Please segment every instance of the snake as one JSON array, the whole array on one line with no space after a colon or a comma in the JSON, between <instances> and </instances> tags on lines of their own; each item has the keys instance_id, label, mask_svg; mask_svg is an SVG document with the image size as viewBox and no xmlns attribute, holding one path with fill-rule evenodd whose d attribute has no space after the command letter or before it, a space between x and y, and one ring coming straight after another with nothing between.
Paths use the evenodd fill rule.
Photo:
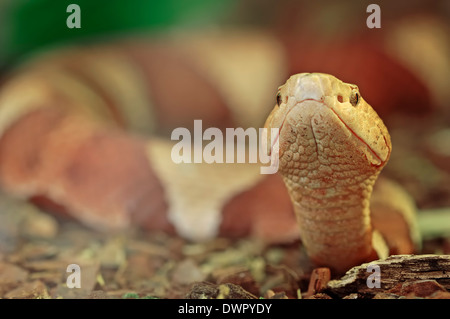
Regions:
<instances>
[{"instance_id":1,"label":"snake","mask_svg":"<svg viewBox=\"0 0 450 319\"><path fill-rule=\"evenodd\" d=\"M351 266L368 260L377 253L372 243L373 233L370 217L370 199L375 181L390 157L392 146L389 132L381 119L374 110L362 97L357 86L345 83L331 75L319 73L302 73L291 76L284 85L278 89L276 105L266 121L266 128L277 128L279 133L274 140L280 144L278 152L273 151L273 143L268 151L279 158L279 167L293 204L300 229L302 241L312 260L319 264L331 266L338 271L343 271Z\"/></svg>"},{"instance_id":2,"label":"snake","mask_svg":"<svg viewBox=\"0 0 450 319\"><path fill-rule=\"evenodd\" d=\"M390 157L392 146L387 128L374 110L362 97L357 86L345 83L333 76L319 73L304 73L293 75L278 89L274 110L268 99L282 79L280 57L273 42L260 40L237 47L235 38L221 37L221 45L207 45L208 41L191 39L177 45L131 41L114 45L69 48L37 57L12 72L0 89L0 184L2 192L31 202L45 210L71 217L99 231L119 231L136 226L147 231L164 231L192 241L206 241L217 236L233 238L254 237L269 243L285 243L300 239L313 263L341 272L360 263L390 253L412 253L414 217L404 219L398 211L408 206L396 196L394 201L401 209L384 210L390 214L378 215L371 196L375 181ZM279 135L267 137L279 144L278 151L266 140L268 153L279 162L279 173L262 176L259 164L177 164L169 159L174 142L165 136L176 127L192 128L193 119L202 119L205 127L256 127L267 118L265 127L277 130ZM382 228L371 215L388 221L394 218L404 231L399 235ZM261 79L256 86L254 79L256 73ZM264 58L254 59L263 52Z\"/></svg>"}]
</instances>

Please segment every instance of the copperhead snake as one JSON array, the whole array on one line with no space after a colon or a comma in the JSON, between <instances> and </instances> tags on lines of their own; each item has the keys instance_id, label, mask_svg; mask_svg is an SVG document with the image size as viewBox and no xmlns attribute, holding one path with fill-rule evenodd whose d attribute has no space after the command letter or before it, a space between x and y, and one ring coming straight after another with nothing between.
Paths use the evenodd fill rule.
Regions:
<instances>
[{"instance_id":1,"label":"copperhead snake","mask_svg":"<svg viewBox=\"0 0 450 319\"><path fill-rule=\"evenodd\" d=\"M414 217L405 218L405 245L382 239L378 232L373 232L369 209L371 192L378 175L389 158L391 147L389 134L381 119L360 95L358 88L325 74L301 74L292 76L277 92L277 104L266 121L266 127L280 128L279 142L280 175L261 176L258 165L207 164L177 165L170 160L171 143L159 136L178 126L190 127L194 118L202 118L206 126L223 127L242 124L243 112L254 114L247 126L256 126L269 113L264 110L239 109L230 113L219 107L203 107L214 105L215 95L194 96L193 109L179 109L178 102L191 95L169 94L158 103L149 99L147 87L171 86L177 91L176 80L164 77L168 70L157 63L160 56L172 59L168 65L181 68L178 55L171 57L165 46L149 47L140 45L116 50L74 50L45 58L16 72L2 89L0 96L0 173L2 189L12 195L31 200L44 208L69 214L87 225L103 230L116 230L138 225L145 229L170 231L192 240L206 240L214 236L254 236L275 242L291 241L299 236L296 218L300 226L301 240L313 261L341 273L356 264L387 254L388 249L397 253L410 253L414 251ZM187 56L195 56L201 45L190 43ZM190 93L188 87L182 94ZM129 134L133 130L140 135Z\"/></svg>"},{"instance_id":2,"label":"copperhead snake","mask_svg":"<svg viewBox=\"0 0 450 319\"><path fill-rule=\"evenodd\" d=\"M277 104L265 123L268 128L279 128L279 154L280 170L294 206L300 229L302 241L311 257L316 263L330 266L339 271L343 271L353 265L369 260L377 252L372 242L373 233L370 218L370 199L374 183L382 169L388 161L392 148L390 136L383 122L373 109L361 96L357 86L345 83L330 75L315 73L303 73L292 76L279 90L277 96Z\"/></svg>"}]
</instances>

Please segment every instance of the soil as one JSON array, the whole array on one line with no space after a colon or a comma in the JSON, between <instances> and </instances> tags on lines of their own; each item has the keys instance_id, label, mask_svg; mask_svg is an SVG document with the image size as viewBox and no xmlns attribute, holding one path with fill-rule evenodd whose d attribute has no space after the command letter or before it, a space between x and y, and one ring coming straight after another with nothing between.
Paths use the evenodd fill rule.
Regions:
<instances>
[{"instance_id":1,"label":"soil","mask_svg":"<svg viewBox=\"0 0 450 319\"><path fill-rule=\"evenodd\" d=\"M327 269L313 267L302 250L300 241L282 245L269 245L250 238L235 239L219 238L203 243L193 243L176 236L156 232L148 233L138 230L117 234L101 234L73 221L58 219L39 210L28 203L2 195L0 202L0 297L34 299L38 298L95 299L159 298L163 299L184 298L295 298L449 298L446 283L429 278L425 284L417 279L399 283L403 286L387 289L382 288L369 295L358 291L346 291L345 295L338 295L327 289L328 279L334 279ZM395 150L384 173L400 182L415 199L420 213L431 209L450 206L450 140L444 117L439 120L401 117L393 120L391 133ZM450 236L446 233L425 237L419 254L430 254L439 255L450 254ZM70 265L79 265L81 282L77 282L77 273ZM402 288L405 284L415 289ZM79 284L80 288L70 288Z\"/></svg>"}]
</instances>

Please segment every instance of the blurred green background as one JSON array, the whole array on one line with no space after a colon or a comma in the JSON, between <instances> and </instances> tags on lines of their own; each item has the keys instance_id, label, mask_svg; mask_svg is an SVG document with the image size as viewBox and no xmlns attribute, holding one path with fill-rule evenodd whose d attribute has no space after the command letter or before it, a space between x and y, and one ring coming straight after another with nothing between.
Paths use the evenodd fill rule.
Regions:
<instances>
[{"instance_id":1,"label":"blurred green background","mask_svg":"<svg viewBox=\"0 0 450 319\"><path fill-rule=\"evenodd\" d=\"M198 28L207 25L220 23L233 9L236 4L236 0L191 0L187 1L173 0L111 0L105 1L77 0L0 0L0 66L19 60L35 50L50 46L63 44L76 40L89 39L132 32L137 33L143 32L152 33L177 27L186 28ZM65 12L70 4L78 4L81 9L81 29L69 29L66 25L66 19L71 13Z\"/></svg>"},{"instance_id":2,"label":"blurred green background","mask_svg":"<svg viewBox=\"0 0 450 319\"><path fill-rule=\"evenodd\" d=\"M274 31L279 34L302 32L318 32L334 37L336 32L350 34L367 31L365 24L367 6L372 3L378 3L382 8L382 30L386 29L386 22L396 21L403 16L429 14L441 16L444 21L450 16L450 1L446 0L429 1L425 0L405 0L399 1L343 0L339 1L329 0L314 1L300 0L0 0L0 67L14 63L36 50L80 40L95 39L132 33L141 33L152 34L177 28L185 30L190 28L197 29L230 25L239 27L244 25L261 27ZM68 29L65 21L69 15L66 11L69 4L78 4L81 9L81 29ZM372 35L378 30L371 30Z\"/></svg>"}]
</instances>

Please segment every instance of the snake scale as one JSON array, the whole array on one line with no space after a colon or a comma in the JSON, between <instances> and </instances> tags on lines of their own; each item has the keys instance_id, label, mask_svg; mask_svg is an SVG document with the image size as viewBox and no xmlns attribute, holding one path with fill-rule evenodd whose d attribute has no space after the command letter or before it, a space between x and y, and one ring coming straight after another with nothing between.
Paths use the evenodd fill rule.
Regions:
<instances>
[{"instance_id":1,"label":"snake scale","mask_svg":"<svg viewBox=\"0 0 450 319\"><path fill-rule=\"evenodd\" d=\"M169 45L147 45L139 42L111 47L74 48L38 58L13 72L0 91L0 180L3 191L30 200L48 210L67 214L94 228L108 231L137 226L150 230L162 230L178 234L191 240L207 240L215 236L241 237L254 236L270 242L288 242L300 237L311 259L341 273L356 264L382 255L383 245L392 253L410 253L414 251L411 238L414 217L402 221L405 231L401 239L389 239L388 231L384 240L375 241L377 233L370 217L370 198L375 180L388 160L391 150L389 133L380 118L361 96L356 86L344 83L332 76L318 73L293 75L278 91L276 105L266 122L266 127L279 128L279 154L280 174L260 175L258 165L242 164L175 164L170 159L171 141L164 136L176 127L192 128L193 119L202 119L204 127L259 127L270 112L269 96L280 83L279 64L270 65L265 61L277 61L273 43L248 45L268 55L260 63L252 57L243 60L233 45L228 52L223 46L208 50L199 42L188 41L182 49L171 50ZM210 89L210 82L185 62L190 58L222 87L219 93ZM258 87L251 87L246 66L261 71L261 82ZM236 59L221 66L220 59L234 55ZM201 50L203 59L196 58Z\"/></svg>"}]
</instances>

